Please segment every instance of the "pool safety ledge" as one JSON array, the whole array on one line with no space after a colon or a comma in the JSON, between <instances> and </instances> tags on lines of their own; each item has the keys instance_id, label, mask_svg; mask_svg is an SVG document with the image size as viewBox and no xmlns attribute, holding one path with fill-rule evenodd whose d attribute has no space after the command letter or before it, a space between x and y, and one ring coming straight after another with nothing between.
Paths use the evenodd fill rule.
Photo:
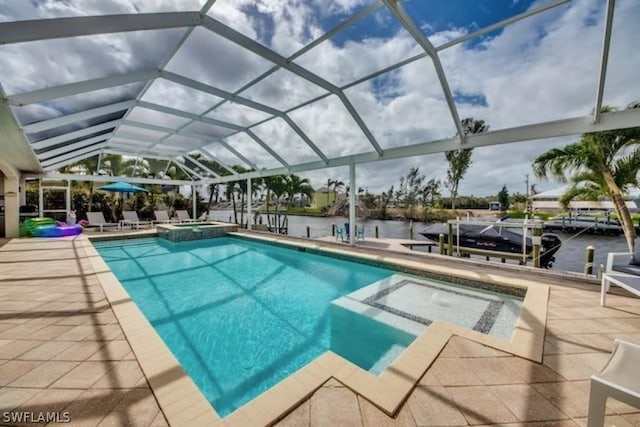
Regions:
<instances>
[{"instance_id":1,"label":"pool safety ledge","mask_svg":"<svg viewBox=\"0 0 640 427\"><path fill-rule=\"evenodd\" d=\"M463 279L488 281L500 287L514 287L527 290L511 341L487 335L443 321L435 321L379 376L375 376L331 351L326 352L302 368L223 419L216 412L170 351L87 238L87 244L83 246L103 289L169 424L173 426L218 426L267 425L282 418L310 396L327 381L333 378L368 400L389 416L395 415L404 401L453 335L458 335L496 349L541 363L549 292L548 286L523 279L504 278L497 274L480 277L472 271L453 269L416 262L392 255L371 255L357 254L364 262L397 264L399 270L422 271L427 274L449 275ZM297 248L315 250L334 256L352 259L356 255L344 249L321 246L310 241L293 241L277 237L242 234L243 237Z\"/></svg>"}]
</instances>

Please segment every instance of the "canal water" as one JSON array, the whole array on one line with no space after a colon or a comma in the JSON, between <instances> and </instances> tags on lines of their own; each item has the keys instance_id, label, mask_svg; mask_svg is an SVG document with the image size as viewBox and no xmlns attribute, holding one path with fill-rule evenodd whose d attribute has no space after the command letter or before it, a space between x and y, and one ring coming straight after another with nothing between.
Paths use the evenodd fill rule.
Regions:
<instances>
[{"instance_id":1,"label":"canal water","mask_svg":"<svg viewBox=\"0 0 640 427\"><path fill-rule=\"evenodd\" d=\"M597 266L606 263L607 253L612 252L628 252L624 236L605 236L585 234L578 235L563 233L557 233L562 242L562 248L555 254L556 260L553 266L553 270L580 272L584 271L587 246L593 246L595 250L594 262L595 266L594 274L597 270ZM412 225L414 232L413 238L417 240L427 240L418 233L430 224L426 223L384 220L365 220L359 219L356 224L365 226L365 238L375 238L375 227L379 228L379 238L399 238L406 239L410 238L410 229ZM347 219L342 217L318 217L296 216L290 215L288 219L289 225L288 235L299 237L306 237L308 226L311 239L331 235L332 224L343 227ZM229 221L233 214L230 210L211 211L211 216L213 220ZM266 218L263 214L263 219L266 224Z\"/></svg>"}]
</instances>

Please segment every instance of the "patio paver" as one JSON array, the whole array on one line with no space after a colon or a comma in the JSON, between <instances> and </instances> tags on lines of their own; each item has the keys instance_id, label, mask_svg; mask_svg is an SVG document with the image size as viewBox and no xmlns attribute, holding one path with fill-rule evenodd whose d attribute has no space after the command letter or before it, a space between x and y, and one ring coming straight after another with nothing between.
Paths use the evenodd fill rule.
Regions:
<instances>
[{"instance_id":1,"label":"patio paver","mask_svg":"<svg viewBox=\"0 0 640 427\"><path fill-rule=\"evenodd\" d=\"M68 412L73 426L120 425L151 426L166 426L167 422L162 413L108 303L83 249L84 242L73 239L48 240L23 239L12 241L0 249L0 259L3 263L0 272L0 379L0 411L25 412ZM38 262L23 262L27 259L38 259Z\"/></svg>"},{"instance_id":2,"label":"patio paver","mask_svg":"<svg viewBox=\"0 0 640 427\"><path fill-rule=\"evenodd\" d=\"M550 286L543 364L535 363L458 336L452 337L392 419L374 405L335 380L328 381L306 400L281 418L279 425L289 426L341 424L362 426L473 425L586 426L589 378L607 360L613 340L618 337L640 342L640 300L622 292L612 294L607 308L599 307L599 288L591 284L579 285L575 280L541 279ZM0 272L0 411L69 411L73 425L115 425L166 426L167 422L109 305L83 248L86 243L80 239L40 240L12 240L0 249L3 268ZM609 400L605 426L640 426L640 410ZM26 257L47 260L45 267L24 261ZM239 416L236 420L251 421Z\"/></svg>"}]
</instances>

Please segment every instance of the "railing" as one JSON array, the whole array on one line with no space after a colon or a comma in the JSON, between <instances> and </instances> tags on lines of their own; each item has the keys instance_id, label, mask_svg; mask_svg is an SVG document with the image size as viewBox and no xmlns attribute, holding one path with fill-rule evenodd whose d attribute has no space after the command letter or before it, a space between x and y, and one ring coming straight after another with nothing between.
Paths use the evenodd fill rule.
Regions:
<instances>
[{"instance_id":1,"label":"railing","mask_svg":"<svg viewBox=\"0 0 640 427\"><path fill-rule=\"evenodd\" d=\"M506 259L513 259L520 260L521 264L526 265L529 258L527 251L526 240L531 229L532 250L530 256L533 262L534 267L540 267L541 237L544 224L541 220L527 218L523 221L508 221L466 220L450 220L447 222L448 226L448 247L447 254L453 256L453 231L456 226L456 252L458 255L465 254L472 254L500 258L504 261ZM461 248L460 243L460 225L476 225L497 228L500 230L503 228L513 228L522 230L522 254L507 253L503 251L497 251L484 249L470 248Z\"/></svg>"}]
</instances>

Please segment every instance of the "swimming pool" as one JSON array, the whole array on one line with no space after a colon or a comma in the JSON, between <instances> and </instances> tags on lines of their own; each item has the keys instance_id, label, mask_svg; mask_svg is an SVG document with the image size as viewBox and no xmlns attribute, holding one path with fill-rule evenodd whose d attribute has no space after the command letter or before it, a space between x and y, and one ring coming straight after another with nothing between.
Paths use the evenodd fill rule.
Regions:
<instances>
[{"instance_id":1,"label":"swimming pool","mask_svg":"<svg viewBox=\"0 0 640 427\"><path fill-rule=\"evenodd\" d=\"M394 271L236 238L224 237L213 239L174 243L157 237L93 243L97 250L185 369L220 415L224 416L263 392L329 349L339 352L350 347L343 340L349 340L349 334L332 335L332 318L331 301L358 289L392 275ZM372 339L361 343L361 350L344 355L363 368L378 374L413 340L414 336L372 320L363 320ZM343 318L334 316L334 323Z\"/></svg>"},{"instance_id":2,"label":"swimming pool","mask_svg":"<svg viewBox=\"0 0 640 427\"><path fill-rule=\"evenodd\" d=\"M235 236L173 243L165 238L137 238L125 240L94 241L94 246L165 343L220 416L224 417L330 350L373 374L365 380L389 377L387 369L419 335L418 348L429 333L426 329L432 322L443 320L476 331L478 341L505 350L511 340L528 343L531 337L515 328L531 288L454 276L408 266L401 261L394 263L329 251L309 246L271 241L262 243L251 237ZM531 298L543 300L548 291L540 287ZM501 343L481 336L504 339ZM406 365L406 357L397 361Z\"/></svg>"}]
</instances>

